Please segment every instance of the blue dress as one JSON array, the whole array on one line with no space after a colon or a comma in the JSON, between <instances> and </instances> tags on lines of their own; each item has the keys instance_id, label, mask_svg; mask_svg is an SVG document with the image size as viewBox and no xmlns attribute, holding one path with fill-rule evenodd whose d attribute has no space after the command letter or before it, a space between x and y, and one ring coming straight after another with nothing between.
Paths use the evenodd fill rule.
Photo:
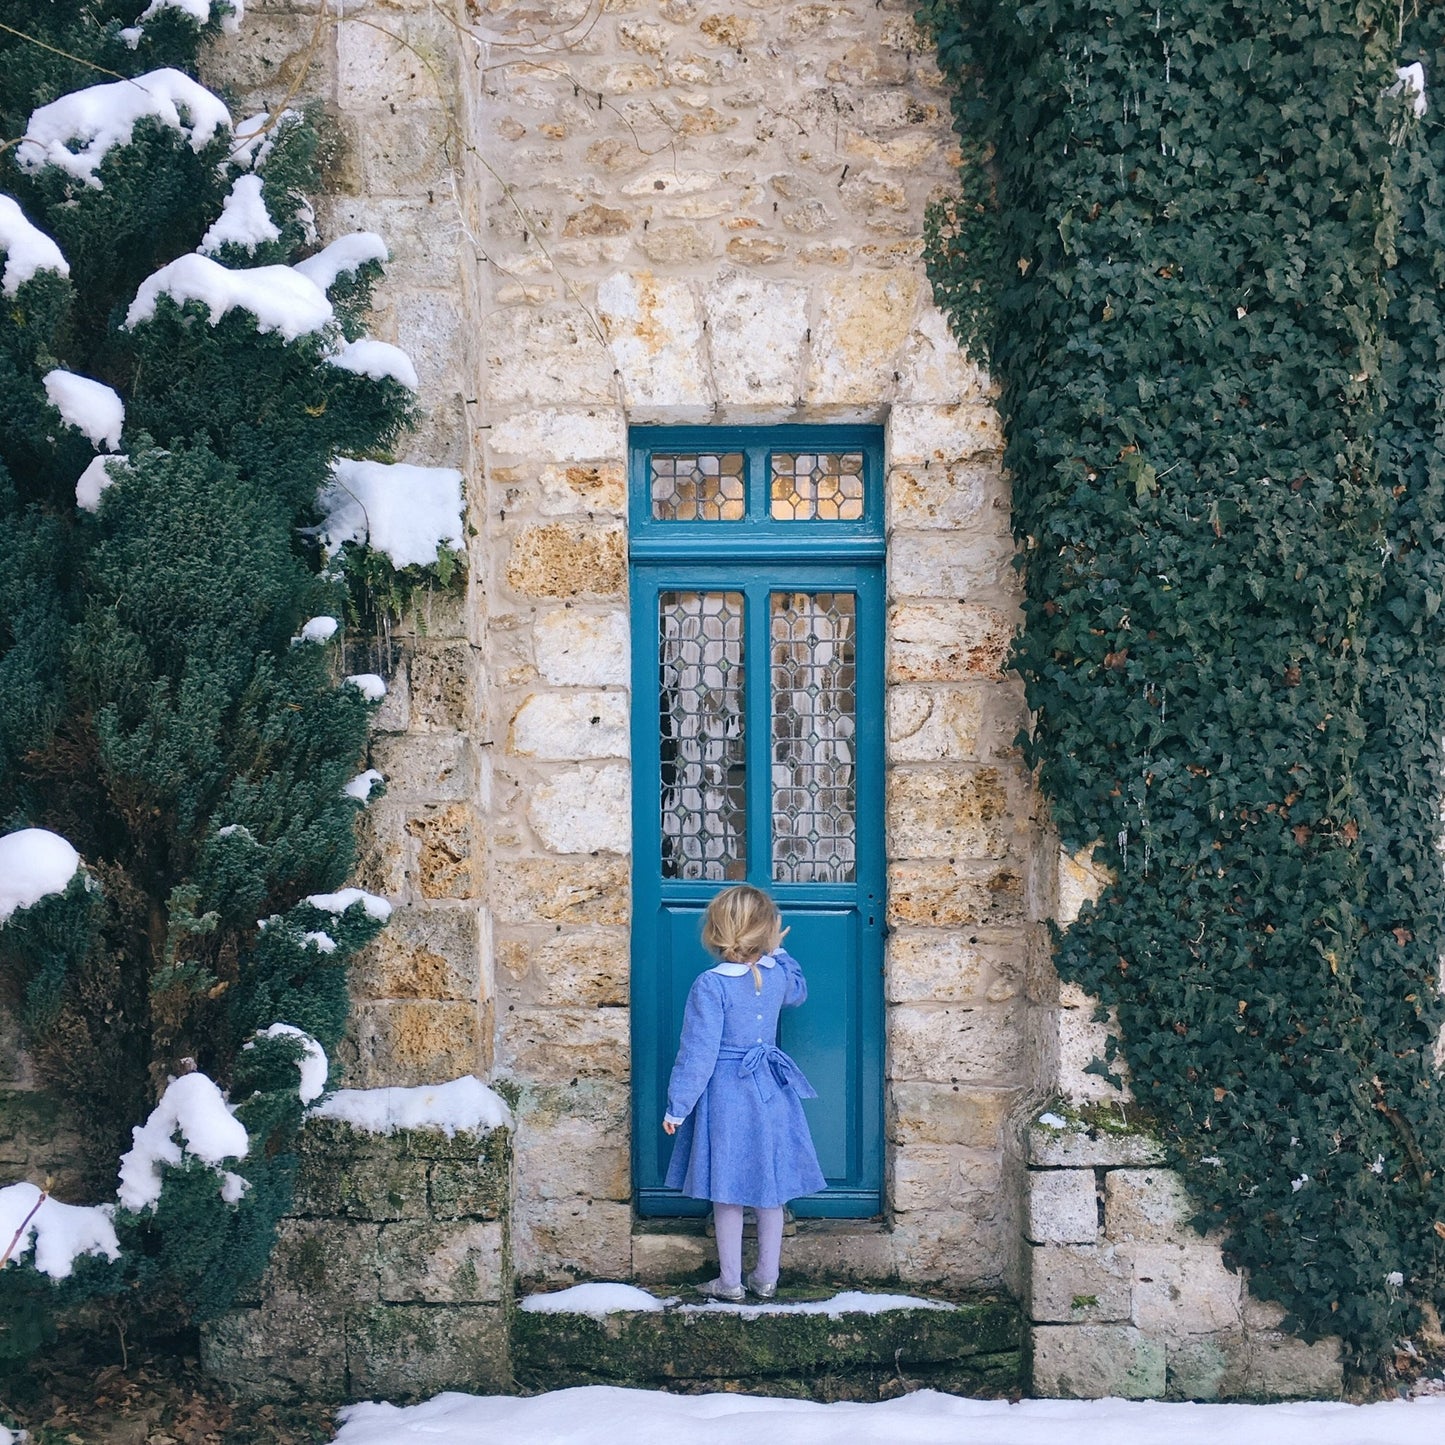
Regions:
<instances>
[{"instance_id":1,"label":"blue dress","mask_svg":"<svg viewBox=\"0 0 1445 1445\"><path fill-rule=\"evenodd\" d=\"M723 964L700 975L692 985L686 1004L679 1051L669 1082L667 1118L680 1122L665 1183L692 1197L769 1209L826 1187L800 1100L817 1096L797 1065L775 1044L779 1010L803 1004L808 990L799 964L782 949L758 962L763 987L759 993L746 965Z\"/></svg>"}]
</instances>

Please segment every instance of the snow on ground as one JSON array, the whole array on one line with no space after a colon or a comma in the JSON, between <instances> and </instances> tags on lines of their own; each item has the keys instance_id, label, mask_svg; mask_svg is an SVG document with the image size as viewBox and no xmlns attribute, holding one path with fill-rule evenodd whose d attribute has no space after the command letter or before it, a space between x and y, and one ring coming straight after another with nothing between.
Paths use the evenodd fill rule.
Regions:
<instances>
[{"instance_id":1,"label":"snow on ground","mask_svg":"<svg viewBox=\"0 0 1445 1445\"><path fill-rule=\"evenodd\" d=\"M15 156L19 166L32 174L50 164L95 188L102 186L96 172L112 148L130 144L137 121L150 116L188 137L191 148L198 153L223 129L230 130L230 114L221 100L190 77L177 70L166 68L128 79L72 91L33 112Z\"/></svg>"},{"instance_id":2,"label":"snow on ground","mask_svg":"<svg viewBox=\"0 0 1445 1445\"><path fill-rule=\"evenodd\" d=\"M72 1206L48 1197L36 1207L42 1192L32 1183L21 1182L0 1189L0 1255L16 1240L9 1262L17 1262L34 1246L34 1268L58 1281L71 1276L76 1258L85 1255L100 1255L114 1262L121 1254L113 1223L111 1206Z\"/></svg>"},{"instance_id":3,"label":"snow on ground","mask_svg":"<svg viewBox=\"0 0 1445 1445\"><path fill-rule=\"evenodd\" d=\"M335 353L327 359L330 365L378 380L391 378L412 391L419 390L419 379L410 357L398 347L369 337L363 337L345 344Z\"/></svg>"},{"instance_id":4,"label":"snow on ground","mask_svg":"<svg viewBox=\"0 0 1445 1445\"><path fill-rule=\"evenodd\" d=\"M328 1061L324 1050L317 1040L296 1026L279 1022L257 1032L259 1038L291 1037L303 1043L304 1054L299 1062L300 1078L298 1088L299 1100L304 1104L309 1104L324 1092L328 1073ZM331 946L320 951L333 952L336 945L326 934L306 934L307 939L318 938L325 939ZM249 1050L255 1046L249 1041L244 1047Z\"/></svg>"},{"instance_id":5,"label":"snow on ground","mask_svg":"<svg viewBox=\"0 0 1445 1445\"><path fill-rule=\"evenodd\" d=\"M118 1195L123 1206L135 1212L155 1207L162 1195L162 1164L181 1165L186 1152L215 1168L225 1160L244 1158L250 1146L246 1128L235 1118L217 1085L207 1075L197 1072L172 1079L145 1124L132 1128L133 1146L120 1160ZM174 1134L182 1135L183 1144L176 1144Z\"/></svg>"},{"instance_id":6,"label":"snow on ground","mask_svg":"<svg viewBox=\"0 0 1445 1445\"><path fill-rule=\"evenodd\" d=\"M406 1088L401 1087L337 1091L311 1111L313 1117L341 1120L359 1131L389 1135L400 1129L441 1130L449 1139L458 1131L483 1133L499 1127L511 1127L512 1117L509 1108L499 1096L473 1076L467 1075L447 1083Z\"/></svg>"},{"instance_id":7,"label":"snow on ground","mask_svg":"<svg viewBox=\"0 0 1445 1445\"><path fill-rule=\"evenodd\" d=\"M208 308L213 325L234 308L253 314L259 331L278 333L286 342L323 329L333 320L333 309L321 289L290 267L275 265L232 270L205 256L190 252L161 268L143 281L125 317L124 328L131 329L154 316L159 295L168 295L178 304L196 300Z\"/></svg>"},{"instance_id":8,"label":"snow on ground","mask_svg":"<svg viewBox=\"0 0 1445 1445\"><path fill-rule=\"evenodd\" d=\"M825 1300L749 1304L714 1301L681 1305L681 1312L732 1313L747 1317L769 1314L825 1315L836 1320L846 1313L876 1314L894 1310L954 1310L956 1306L948 1302L906 1295L857 1291L843 1291Z\"/></svg>"},{"instance_id":9,"label":"snow on ground","mask_svg":"<svg viewBox=\"0 0 1445 1445\"><path fill-rule=\"evenodd\" d=\"M222 213L210 226L197 249L203 254L216 254L225 244L235 244L252 253L261 243L279 240L281 232L271 218L263 200L261 178L253 173L237 177L223 205Z\"/></svg>"},{"instance_id":10,"label":"snow on ground","mask_svg":"<svg viewBox=\"0 0 1445 1445\"><path fill-rule=\"evenodd\" d=\"M348 543L366 542L389 557L394 567L435 564L441 544L459 551L465 546L462 529L462 475L458 470L376 462L342 457L332 463L333 480L322 488L317 503L324 516L320 534L329 554Z\"/></svg>"},{"instance_id":11,"label":"snow on ground","mask_svg":"<svg viewBox=\"0 0 1445 1445\"><path fill-rule=\"evenodd\" d=\"M51 270L63 276L69 276L68 263L54 240L29 222L18 204L8 195L0 194L0 249L6 253L6 263L0 279L0 293L13 298L20 286L31 279L39 270Z\"/></svg>"},{"instance_id":12,"label":"snow on ground","mask_svg":"<svg viewBox=\"0 0 1445 1445\"><path fill-rule=\"evenodd\" d=\"M390 918L393 908L388 899L352 886L333 893L309 895L304 901L324 912L340 914L358 902L362 904L366 913L374 919L383 922Z\"/></svg>"},{"instance_id":13,"label":"snow on ground","mask_svg":"<svg viewBox=\"0 0 1445 1445\"><path fill-rule=\"evenodd\" d=\"M1445 1436L1445 1398L1357 1405L1302 1403L1261 1406L1180 1404L1158 1402L1025 1400L1015 1403L966 1399L926 1390L878 1404L827 1404L726 1394L689 1396L594 1385L527 1398L471 1396L450 1392L413 1407L368 1402L341 1409L335 1445L474 1445L604 1445L764 1445L1061 1445L1359 1445L1438 1445Z\"/></svg>"},{"instance_id":14,"label":"snow on ground","mask_svg":"<svg viewBox=\"0 0 1445 1445\"><path fill-rule=\"evenodd\" d=\"M622 1283L590 1282L559 1290L533 1294L522 1298L519 1308L525 1312L578 1314L598 1318L615 1313L638 1312L658 1312L665 1308L664 1301L642 1289Z\"/></svg>"},{"instance_id":15,"label":"snow on ground","mask_svg":"<svg viewBox=\"0 0 1445 1445\"><path fill-rule=\"evenodd\" d=\"M341 275L357 272L368 260L383 263L388 259L388 250L382 238L374 233L362 231L346 234L336 239L318 253L295 264L294 270L307 278L324 291L328 290Z\"/></svg>"},{"instance_id":16,"label":"snow on ground","mask_svg":"<svg viewBox=\"0 0 1445 1445\"><path fill-rule=\"evenodd\" d=\"M76 483L76 500L78 508L92 513L98 510L102 494L128 469L129 457L125 454L116 454L96 456L81 474Z\"/></svg>"},{"instance_id":17,"label":"snow on ground","mask_svg":"<svg viewBox=\"0 0 1445 1445\"><path fill-rule=\"evenodd\" d=\"M44 375L43 383L49 403L58 411L65 422L85 435L95 448L114 453L118 450L126 410L120 396L108 385L66 370L54 369Z\"/></svg>"},{"instance_id":18,"label":"snow on ground","mask_svg":"<svg viewBox=\"0 0 1445 1445\"><path fill-rule=\"evenodd\" d=\"M19 830L0 837L0 925L4 924L15 911L32 906L46 896L63 893L81 865L80 855L63 837L47 830L33 828Z\"/></svg>"}]
</instances>

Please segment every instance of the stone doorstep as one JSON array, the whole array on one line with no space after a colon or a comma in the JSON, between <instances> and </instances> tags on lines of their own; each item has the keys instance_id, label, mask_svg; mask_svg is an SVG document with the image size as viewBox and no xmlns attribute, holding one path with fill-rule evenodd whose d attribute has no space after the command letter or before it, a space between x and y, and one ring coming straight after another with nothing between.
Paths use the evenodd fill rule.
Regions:
<instances>
[{"instance_id":1,"label":"stone doorstep","mask_svg":"<svg viewBox=\"0 0 1445 1445\"><path fill-rule=\"evenodd\" d=\"M785 1277L835 1278L842 1275L852 1281L877 1284L891 1273L882 1260L887 1251L889 1229L881 1219L796 1219L785 1222ZM645 1288L654 1289L679 1279L695 1280L717 1273L714 1239L710 1216L633 1218L631 1271L628 1277ZM746 1245L756 1239L755 1223L745 1219L744 1241Z\"/></svg>"},{"instance_id":2,"label":"stone doorstep","mask_svg":"<svg viewBox=\"0 0 1445 1445\"><path fill-rule=\"evenodd\" d=\"M1024 1323L1016 1303L998 1295L950 1298L953 1310L902 1308L875 1313L781 1314L746 1306L739 1310L707 1308L625 1312L598 1318L576 1314L515 1312L512 1325L513 1367L517 1381L527 1388L556 1388L589 1383L634 1383L698 1389L736 1388L809 1397L880 1398L921 1382L993 1396L1017 1393L1022 1384ZM778 1303L827 1298L840 1290L811 1286L781 1289ZM657 1297L702 1304L690 1284L648 1287Z\"/></svg>"}]
</instances>

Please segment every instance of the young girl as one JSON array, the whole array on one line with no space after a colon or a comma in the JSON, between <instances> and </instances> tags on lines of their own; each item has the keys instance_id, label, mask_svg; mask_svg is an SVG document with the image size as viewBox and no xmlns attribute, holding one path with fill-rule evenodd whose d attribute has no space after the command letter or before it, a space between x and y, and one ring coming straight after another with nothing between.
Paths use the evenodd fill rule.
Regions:
<instances>
[{"instance_id":1,"label":"young girl","mask_svg":"<svg viewBox=\"0 0 1445 1445\"><path fill-rule=\"evenodd\" d=\"M799 1099L818 1097L794 1061L775 1045L779 1010L803 1004L808 990L798 963L780 947L785 933L777 907L765 892L740 884L716 894L705 913L702 942L722 962L696 979L687 999L679 1052L670 1079L664 1131L677 1136L666 1182L690 1196L713 1201L720 1277L698 1287L708 1297L736 1302L744 1298L741 1251L744 1205L755 1208L758 1223L759 1263L745 1285L764 1300L776 1294L785 1202L826 1186Z\"/></svg>"}]
</instances>

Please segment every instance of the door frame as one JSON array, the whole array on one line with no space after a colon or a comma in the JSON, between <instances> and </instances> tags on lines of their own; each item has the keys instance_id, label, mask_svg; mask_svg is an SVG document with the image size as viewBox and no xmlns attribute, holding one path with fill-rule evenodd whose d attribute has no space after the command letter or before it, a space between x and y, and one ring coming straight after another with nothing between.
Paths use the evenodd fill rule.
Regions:
<instances>
[{"instance_id":1,"label":"door frame","mask_svg":"<svg viewBox=\"0 0 1445 1445\"><path fill-rule=\"evenodd\" d=\"M744 658L770 654L767 594L787 590L856 593L857 742L855 819L872 823L854 833L858 841L856 882L845 884L766 884L784 913L857 907L857 1008L852 1064L858 1096L843 1102L856 1122L847 1147L852 1184L797 1203L799 1216L873 1218L884 1209L884 960L886 857L884 822L884 623L882 431L874 427L636 427L629 438L631 617L632 621L633 895L631 947L632 1099L632 1177L636 1211L643 1216L704 1215L710 1206L641 1180L660 1176L668 1146L658 1125L675 1038L659 1036L678 1003L658 968L648 989L636 987L644 967L661 961L665 927L664 905L702 907L723 885L717 880L664 880L652 845L658 840L660 807L659 735L653 706L658 684L657 597L668 589L745 592ZM659 450L764 453L747 467L752 489L747 521L660 523L651 517L649 455ZM763 515L766 452L785 450L864 452L864 516L855 522L775 522ZM770 687L755 685L752 666L744 676L746 733L765 740L771 734ZM749 784L748 857L761 865L767 824L759 815L757 789L770 792L770 770Z\"/></svg>"}]
</instances>

